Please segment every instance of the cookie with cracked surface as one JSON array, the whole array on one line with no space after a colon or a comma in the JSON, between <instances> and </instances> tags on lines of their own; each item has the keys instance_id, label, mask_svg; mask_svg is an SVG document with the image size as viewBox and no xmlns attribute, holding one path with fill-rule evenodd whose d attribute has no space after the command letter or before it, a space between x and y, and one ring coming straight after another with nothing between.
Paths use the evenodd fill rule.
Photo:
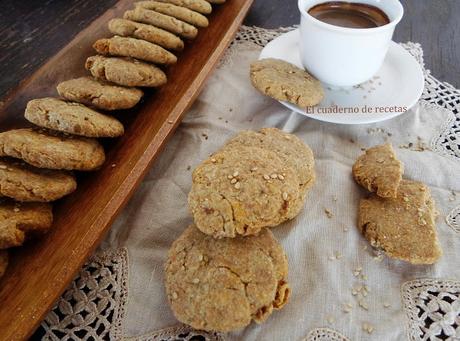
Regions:
<instances>
[{"instance_id":1,"label":"cookie with cracked surface","mask_svg":"<svg viewBox=\"0 0 460 341\"><path fill-rule=\"evenodd\" d=\"M28 102L25 112L25 118L30 122L40 127L62 132L81 136L102 138L103 137L117 137L123 135L124 131L123 125L115 118L97 112L79 103L67 102L57 98L42 98L32 100Z\"/></svg>"},{"instance_id":2,"label":"cookie with cracked surface","mask_svg":"<svg viewBox=\"0 0 460 341\"><path fill-rule=\"evenodd\" d=\"M277 59L269 58L257 61L252 63L250 69L250 77L253 86L262 93L277 100L290 102L302 108L314 106L321 102L324 96L324 92L320 82L307 72L290 63Z\"/></svg>"},{"instance_id":3,"label":"cookie with cracked surface","mask_svg":"<svg viewBox=\"0 0 460 341\"><path fill-rule=\"evenodd\" d=\"M299 203L302 199L300 194L298 177L295 171L283 163L275 152L254 146L240 146L234 147L227 147L213 155L194 170L192 177L192 188L188 198L190 210L197 226L202 232L212 235L217 238L257 234L263 227L272 227L292 218L298 213Z\"/></svg>"},{"instance_id":4,"label":"cookie with cracked surface","mask_svg":"<svg viewBox=\"0 0 460 341\"><path fill-rule=\"evenodd\" d=\"M361 200L359 210L358 228L372 246L382 250L390 257L406 261L415 264L433 264L441 257L442 251L438 240L435 222L436 210L428 187L422 183L408 180L402 180L396 198L383 198L373 194L368 198Z\"/></svg>"},{"instance_id":5,"label":"cookie with cracked surface","mask_svg":"<svg viewBox=\"0 0 460 341\"><path fill-rule=\"evenodd\" d=\"M131 87L157 87L166 84L167 78L164 72L160 69L150 64L131 59L108 57L97 55L88 58L85 65L86 69L90 71L93 76L97 79L114 83L119 85Z\"/></svg>"},{"instance_id":6,"label":"cookie with cracked surface","mask_svg":"<svg viewBox=\"0 0 460 341\"><path fill-rule=\"evenodd\" d=\"M37 168L16 160L4 158L0 160L0 195L14 199L23 202L49 202L57 200L73 192L78 187L74 176L64 171L60 171Z\"/></svg>"},{"instance_id":7,"label":"cookie with cracked surface","mask_svg":"<svg viewBox=\"0 0 460 341\"><path fill-rule=\"evenodd\" d=\"M290 289L287 283L288 266L287 259L282 248L269 230L262 231L257 236L230 238L216 240L201 232L192 225L175 241L169 251L165 269L165 282L168 299L175 316L179 321L200 330L226 332L241 329L250 324L252 320L258 323L264 322L273 311L282 308L288 301Z\"/></svg>"},{"instance_id":8,"label":"cookie with cracked surface","mask_svg":"<svg viewBox=\"0 0 460 341\"><path fill-rule=\"evenodd\" d=\"M209 23L208 19L203 15L190 9L172 4L156 1L149 1L148 4L139 5L140 7L151 10L170 16L188 23L197 27L208 27Z\"/></svg>"},{"instance_id":9,"label":"cookie with cracked surface","mask_svg":"<svg viewBox=\"0 0 460 341\"><path fill-rule=\"evenodd\" d=\"M93 45L93 48L99 53L103 55L114 56L129 57L148 62L160 64L173 64L177 62L177 57L173 54L160 46L143 40L129 37L115 36L111 38L105 38L97 40Z\"/></svg>"},{"instance_id":10,"label":"cookie with cracked surface","mask_svg":"<svg viewBox=\"0 0 460 341\"><path fill-rule=\"evenodd\" d=\"M242 131L230 140L225 146L243 145L248 146L255 146L273 151L279 156L284 163L296 171L300 181L299 185L309 185L306 187L312 187L315 178L314 161L313 153L309 146L296 136L285 132L276 128L262 128L259 132L251 131Z\"/></svg>"},{"instance_id":11,"label":"cookie with cracked surface","mask_svg":"<svg viewBox=\"0 0 460 341\"><path fill-rule=\"evenodd\" d=\"M395 198L397 195L398 188L401 181L404 168L402 163L397 159L391 144L387 143L387 144L377 146L367 149L364 154L359 157L353 166L352 171L355 181L362 186L371 192L375 192L378 196Z\"/></svg>"},{"instance_id":12,"label":"cookie with cracked surface","mask_svg":"<svg viewBox=\"0 0 460 341\"><path fill-rule=\"evenodd\" d=\"M53 220L52 207L49 203L16 203L11 201L3 200L0 203L0 249L5 249L22 245L26 238L34 235L46 233L51 228Z\"/></svg>"},{"instance_id":13,"label":"cookie with cracked surface","mask_svg":"<svg viewBox=\"0 0 460 341\"><path fill-rule=\"evenodd\" d=\"M4 275L8 266L9 259L8 252L5 250L0 250L0 279Z\"/></svg>"},{"instance_id":14,"label":"cookie with cracked surface","mask_svg":"<svg viewBox=\"0 0 460 341\"><path fill-rule=\"evenodd\" d=\"M105 154L103 148L96 139L72 136L66 136L40 130L26 128L7 131L0 134L0 156L8 156L21 159L29 164L39 168L88 171L94 170L100 167L105 161Z\"/></svg>"},{"instance_id":15,"label":"cookie with cracked surface","mask_svg":"<svg viewBox=\"0 0 460 341\"><path fill-rule=\"evenodd\" d=\"M210 4L204 0L155 0L158 2L168 3L173 4L177 6L184 7L197 12L204 14L209 14L212 12L212 8ZM136 6L140 6L149 9L150 3L152 1L140 1L135 3Z\"/></svg>"},{"instance_id":16,"label":"cookie with cracked surface","mask_svg":"<svg viewBox=\"0 0 460 341\"><path fill-rule=\"evenodd\" d=\"M89 77L82 77L65 81L58 84L57 89L59 95L68 100L95 107L102 110L106 110L110 111L115 110L129 109L138 104L144 94L141 90L134 88L129 88L118 86Z\"/></svg>"},{"instance_id":17,"label":"cookie with cracked surface","mask_svg":"<svg viewBox=\"0 0 460 341\"><path fill-rule=\"evenodd\" d=\"M110 31L115 35L140 39L156 44L167 49L181 51L184 47L184 43L179 37L165 30L150 25L139 23L129 20L118 18L109 21L108 26Z\"/></svg>"},{"instance_id":18,"label":"cookie with cracked surface","mask_svg":"<svg viewBox=\"0 0 460 341\"><path fill-rule=\"evenodd\" d=\"M140 6L138 6L133 10L126 11L123 18L134 21L152 25L168 31L172 33L176 34L184 38L190 39L194 39L198 34L198 30L193 26L187 23L170 16L151 10L146 9Z\"/></svg>"}]
</instances>

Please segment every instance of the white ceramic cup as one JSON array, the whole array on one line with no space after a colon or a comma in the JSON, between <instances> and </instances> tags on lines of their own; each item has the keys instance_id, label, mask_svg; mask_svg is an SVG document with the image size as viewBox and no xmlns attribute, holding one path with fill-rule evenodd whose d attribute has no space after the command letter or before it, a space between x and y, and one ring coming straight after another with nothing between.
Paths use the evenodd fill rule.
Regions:
<instances>
[{"instance_id":1,"label":"white ceramic cup","mask_svg":"<svg viewBox=\"0 0 460 341\"><path fill-rule=\"evenodd\" d=\"M350 0L346 2L355 2L373 5L383 10L390 19L390 23L379 27L358 29L341 27L322 22L307 13L314 6L330 0L298 0L298 6L301 14L300 33L300 55L303 66L319 80L330 85L343 87L356 85L364 82L372 78L380 68L388 51L395 27L402 18L404 11L403 7L398 0Z\"/></svg>"}]
</instances>

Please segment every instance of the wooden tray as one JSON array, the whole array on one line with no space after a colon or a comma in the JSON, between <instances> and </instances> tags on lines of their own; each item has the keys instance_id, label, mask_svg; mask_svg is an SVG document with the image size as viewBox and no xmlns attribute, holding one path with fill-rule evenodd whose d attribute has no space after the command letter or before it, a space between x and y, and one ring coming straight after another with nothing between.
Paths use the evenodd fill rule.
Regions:
<instances>
[{"instance_id":1,"label":"wooden tray","mask_svg":"<svg viewBox=\"0 0 460 341\"><path fill-rule=\"evenodd\" d=\"M103 141L107 154L107 161L99 171L78 175L78 191L54 205L55 221L52 231L41 239L11 252L11 262L6 274L0 282L0 340L19 340L29 338L55 302L102 239L118 213L122 209L180 121L183 114L191 105L237 31L251 5L253 0L230 0L223 5L215 6L210 18L210 27L200 30L198 37L186 45L184 51L178 55L178 63L167 70L168 84L157 90L150 91L137 109L120 113L117 117L125 124L126 134L119 139ZM0 124L1 130L27 126L23 113L27 101L34 98L57 95L55 87L58 82L86 74L84 63L88 56L95 54L91 46L96 39L110 35L106 27L108 20L119 16L132 5L133 1L121 0L78 35L63 49L16 89L9 94L0 113Z\"/></svg>"}]
</instances>

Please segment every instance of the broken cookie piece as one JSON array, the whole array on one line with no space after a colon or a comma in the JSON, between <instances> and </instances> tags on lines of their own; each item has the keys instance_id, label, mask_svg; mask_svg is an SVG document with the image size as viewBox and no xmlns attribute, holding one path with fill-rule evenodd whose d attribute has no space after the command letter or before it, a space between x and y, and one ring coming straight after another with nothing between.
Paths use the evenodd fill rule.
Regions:
<instances>
[{"instance_id":1,"label":"broken cookie piece","mask_svg":"<svg viewBox=\"0 0 460 341\"><path fill-rule=\"evenodd\" d=\"M365 153L359 157L353 166L352 172L356 182L371 192L375 192L378 196L386 198L396 198L399 185L401 181L404 168L402 163L397 159L391 144L387 143L387 144L377 146L367 149Z\"/></svg>"},{"instance_id":2,"label":"broken cookie piece","mask_svg":"<svg viewBox=\"0 0 460 341\"><path fill-rule=\"evenodd\" d=\"M242 329L253 321L263 323L273 311L282 308L288 301L290 290L287 281L288 265L286 256L281 246L269 230L263 230L257 236L230 238L216 240L211 236L204 234L192 225L175 241L169 251L165 271L165 283L168 299L174 314L179 321L200 330L226 332Z\"/></svg>"},{"instance_id":3,"label":"broken cookie piece","mask_svg":"<svg viewBox=\"0 0 460 341\"><path fill-rule=\"evenodd\" d=\"M413 264L433 264L441 257L442 253L438 239L435 223L437 212L428 187L422 183L403 179L400 184L396 198L382 198L374 194L367 199L362 199L360 203L358 227L365 238L370 242L372 246L385 252L388 256L409 262Z\"/></svg>"}]
</instances>

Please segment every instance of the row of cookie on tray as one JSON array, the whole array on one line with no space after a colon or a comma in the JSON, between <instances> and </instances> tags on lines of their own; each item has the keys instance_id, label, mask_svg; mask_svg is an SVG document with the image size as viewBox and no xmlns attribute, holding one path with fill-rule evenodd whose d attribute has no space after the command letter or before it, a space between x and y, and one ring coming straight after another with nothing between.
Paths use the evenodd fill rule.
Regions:
<instances>
[{"instance_id":1,"label":"row of cookie on tray","mask_svg":"<svg viewBox=\"0 0 460 341\"><path fill-rule=\"evenodd\" d=\"M201 330L227 332L241 329L252 322L263 323L274 310L282 309L288 300L291 291L287 280L288 262L283 249L269 229L297 216L303 207L308 193L315 181L314 158L311 149L296 136L274 128L265 128L258 132L242 131L234 137L222 148L200 164L193 172L191 190L188 197L189 208L195 222L173 244L169 252L165 270L165 284L169 301L173 312L179 321Z\"/></svg>"},{"instance_id":2,"label":"row of cookie on tray","mask_svg":"<svg viewBox=\"0 0 460 341\"><path fill-rule=\"evenodd\" d=\"M72 171L96 171L105 161L104 149L95 138L118 137L124 134L123 124L113 117L95 110L111 111L133 108L141 99L144 92L136 87L157 87L167 83L167 77L160 65L176 64L177 58L171 51L181 51L184 47L184 39L194 39L198 33L198 28L208 26L207 14L212 12L211 3L222 3L226 0L159 0L136 2L133 10L125 11L124 17L111 20L108 25L113 37L96 41L93 46L98 54L87 59L85 67L93 77L83 77L62 82L56 87L61 98L43 98L30 100L25 111L25 118L41 129L18 129L0 133L0 195L5 198L0 204L0 277L4 274L8 261L7 249L22 245L27 237L45 232L51 227L53 218L51 202L59 199L73 192L78 187Z\"/></svg>"}]
</instances>

